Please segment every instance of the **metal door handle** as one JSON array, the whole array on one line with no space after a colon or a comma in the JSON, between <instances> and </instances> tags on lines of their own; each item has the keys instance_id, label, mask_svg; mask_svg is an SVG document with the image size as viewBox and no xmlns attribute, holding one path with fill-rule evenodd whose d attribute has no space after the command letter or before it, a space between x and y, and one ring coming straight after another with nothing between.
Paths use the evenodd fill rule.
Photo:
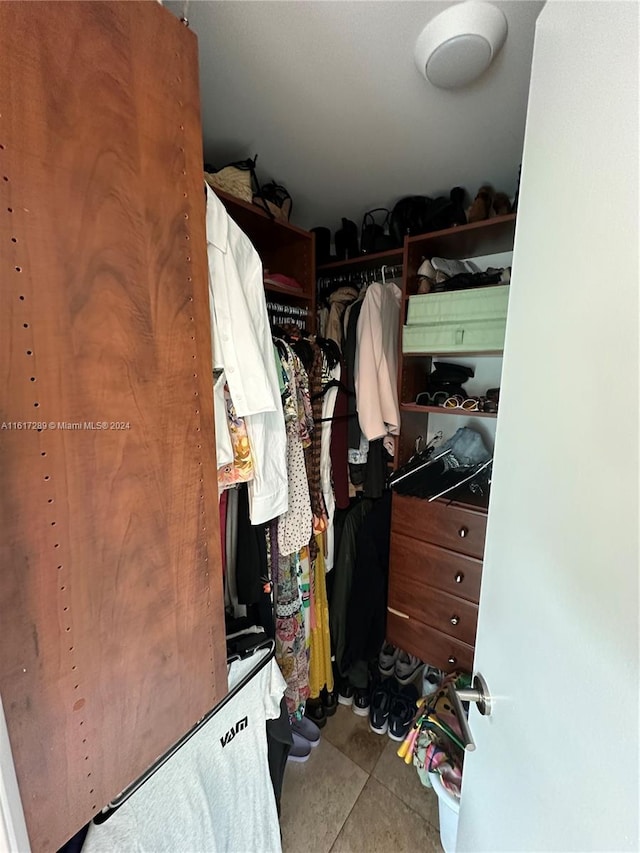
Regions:
<instances>
[{"instance_id":1,"label":"metal door handle","mask_svg":"<svg viewBox=\"0 0 640 853\"><path fill-rule=\"evenodd\" d=\"M492 706L491 696L486 682L481 674L475 674L473 681L473 687L456 690L453 683L448 684L448 694L459 722L466 751L474 751L476 746L469 728L467 718L462 705L462 701L475 702L480 713L487 716L491 714Z\"/></svg>"},{"instance_id":2,"label":"metal door handle","mask_svg":"<svg viewBox=\"0 0 640 853\"><path fill-rule=\"evenodd\" d=\"M450 619L450 624L455 626L459 624L460 619L457 615L453 615Z\"/></svg>"},{"instance_id":3,"label":"metal door handle","mask_svg":"<svg viewBox=\"0 0 640 853\"><path fill-rule=\"evenodd\" d=\"M467 527L463 526L459 528L458 533L459 537L464 539L468 534L469 531Z\"/></svg>"}]
</instances>

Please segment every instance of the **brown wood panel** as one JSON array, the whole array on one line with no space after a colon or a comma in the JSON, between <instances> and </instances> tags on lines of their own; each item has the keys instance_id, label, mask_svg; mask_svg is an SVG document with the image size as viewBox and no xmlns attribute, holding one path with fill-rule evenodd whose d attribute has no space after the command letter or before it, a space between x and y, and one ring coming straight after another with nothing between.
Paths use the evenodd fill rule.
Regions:
<instances>
[{"instance_id":1,"label":"brown wood panel","mask_svg":"<svg viewBox=\"0 0 640 853\"><path fill-rule=\"evenodd\" d=\"M404 618L388 610L386 636L388 641L412 654L416 655L422 660L447 672L458 669L471 671L473 664L474 648L458 640L430 627L414 618Z\"/></svg>"},{"instance_id":2,"label":"brown wood panel","mask_svg":"<svg viewBox=\"0 0 640 853\"><path fill-rule=\"evenodd\" d=\"M438 545L457 552L481 558L483 556L486 530L486 514L439 501L431 502L417 498L394 494L392 502L392 531Z\"/></svg>"},{"instance_id":3,"label":"brown wood panel","mask_svg":"<svg viewBox=\"0 0 640 853\"><path fill-rule=\"evenodd\" d=\"M36 851L55 850L113 796L132 781L226 692L211 376L211 363L196 38L168 11L150 2L5 2L0 5L0 265L0 469L2 473L0 607L4 638L0 648L0 684L32 848Z\"/></svg>"},{"instance_id":4,"label":"brown wood panel","mask_svg":"<svg viewBox=\"0 0 640 853\"><path fill-rule=\"evenodd\" d=\"M392 532L390 551L390 578L401 577L408 589L425 590L422 594L426 595L431 588L439 589L476 604L479 600L482 569L482 562L478 559L441 548L422 541Z\"/></svg>"},{"instance_id":5,"label":"brown wood panel","mask_svg":"<svg viewBox=\"0 0 640 853\"><path fill-rule=\"evenodd\" d=\"M437 589L429 587L422 583L413 581L403 572L394 570L390 576L388 599L389 606L401 613L406 614L442 632L470 645L475 645L478 606L463 599Z\"/></svg>"}]
</instances>

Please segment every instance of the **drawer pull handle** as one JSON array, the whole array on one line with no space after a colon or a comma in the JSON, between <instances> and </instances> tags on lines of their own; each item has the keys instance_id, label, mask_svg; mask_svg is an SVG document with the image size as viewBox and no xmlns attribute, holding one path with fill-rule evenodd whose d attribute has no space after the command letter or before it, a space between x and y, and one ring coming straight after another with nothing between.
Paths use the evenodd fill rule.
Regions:
<instances>
[{"instance_id":1,"label":"drawer pull handle","mask_svg":"<svg viewBox=\"0 0 640 853\"><path fill-rule=\"evenodd\" d=\"M450 624L455 626L459 624L460 618L459 620L459 616L455 615L453 615L450 619Z\"/></svg>"},{"instance_id":2,"label":"drawer pull handle","mask_svg":"<svg viewBox=\"0 0 640 853\"><path fill-rule=\"evenodd\" d=\"M389 606L387 607L388 611L393 614L398 616L404 619L410 619L409 615L395 609Z\"/></svg>"},{"instance_id":3,"label":"drawer pull handle","mask_svg":"<svg viewBox=\"0 0 640 853\"><path fill-rule=\"evenodd\" d=\"M455 583L458 584L462 583L464 579L464 573L460 572L455 575Z\"/></svg>"},{"instance_id":4,"label":"drawer pull handle","mask_svg":"<svg viewBox=\"0 0 640 853\"><path fill-rule=\"evenodd\" d=\"M467 527L463 526L458 531L458 536L463 539L467 537L469 531Z\"/></svg>"},{"instance_id":5,"label":"drawer pull handle","mask_svg":"<svg viewBox=\"0 0 640 853\"><path fill-rule=\"evenodd\" d=\"M454 656L450 656L448 659L448 663L451 665L455 665L457 661L457 660Z\"/></svg>"}]
</instances>

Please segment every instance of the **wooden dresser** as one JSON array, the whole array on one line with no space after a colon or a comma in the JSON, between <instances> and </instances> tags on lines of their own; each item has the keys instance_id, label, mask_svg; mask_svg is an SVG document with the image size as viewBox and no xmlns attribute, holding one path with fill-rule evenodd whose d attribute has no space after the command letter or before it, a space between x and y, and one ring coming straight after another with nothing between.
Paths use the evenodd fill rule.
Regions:
<instances>
[{"instance_id":1,"label":"wooden dresser","mask_svg":"<svg viewBox=\"0 0 640 853\"><path fill-rule=\"evenodd\" d=\"M395 645L417 656L424 661L446 671L457 669L472 670L486 525L486 511L462 504L440 500L430 502L417 498L393 494L392 510L387 625L387 639Z\"/></svg>"}]
</instances>

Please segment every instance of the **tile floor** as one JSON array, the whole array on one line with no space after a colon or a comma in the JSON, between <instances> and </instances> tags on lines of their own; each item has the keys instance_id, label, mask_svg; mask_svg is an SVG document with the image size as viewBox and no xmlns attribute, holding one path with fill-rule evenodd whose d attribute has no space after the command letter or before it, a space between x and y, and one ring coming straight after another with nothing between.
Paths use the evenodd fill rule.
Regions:
<instances>
[{"instance_id":1,"label":"tile floor","mask_svg":"<svg viewBox=\"0 0 640 853\"><path fill-rule=\"evenodd\" d=\"M399 744L370 731L367 717L356 716L348 707L340 706L322 730L322 741L305 763L289 762L286 768L281 803L282 853L416 853L441 853L438 825L438 805L435 793L421 784L414 767L406 765L396 754Z\"/></svg>"}]
</instances>

